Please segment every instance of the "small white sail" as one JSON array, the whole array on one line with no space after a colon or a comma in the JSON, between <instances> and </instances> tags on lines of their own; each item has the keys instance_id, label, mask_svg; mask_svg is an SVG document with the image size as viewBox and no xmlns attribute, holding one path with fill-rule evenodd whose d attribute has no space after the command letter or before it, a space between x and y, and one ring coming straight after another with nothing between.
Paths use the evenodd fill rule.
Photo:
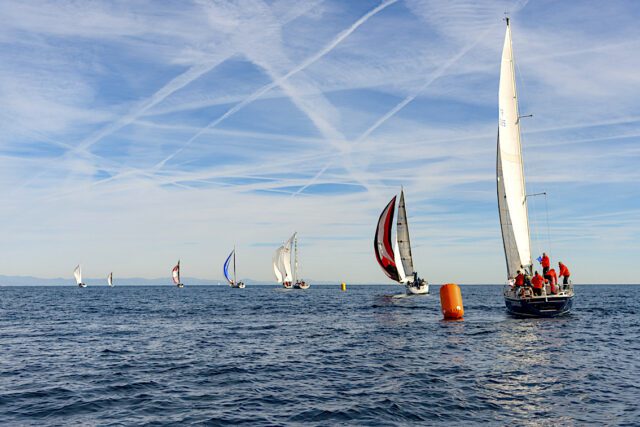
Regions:
<instances>
[{"instance_id":1,"label":"small white sail","mask_svg":"<svg viewBox=\"0 0 640 427\"><path fill-rule=\"evenodd\" d=\"M530 243L529 225L527 209L526 190L520 136L520 127L510 26L508 20L502 55L499 89L499 120L496 176L497 182L500 220L508 273L509 278L514 277L521 265L527 267L532 266Z\"/></svg>"},{"instance_id":2,"label":"small white sail","mask_svg":"<svg viewBox=\"0 0 640 427\"><path fill-rule=\"evenodd\" d=\"M75 279L77 283L76 284L78 285L82 283L82 277L81 266L79 265L77 265L73 272Z\"/></svg>"},{"instance_id":3,"label":"small white sail","mask_svg":"<svg viewBox=\"0 0 640 427\"><path fill-rule=\"evenodd\" d=\"M113 282L112 277L113 273L111 273L113 272L109 273L107 280L108 284L109 287L113 287Z\"/></svg>"},{"instance_id":4,"label":"small white sail","mask_svg":"<svg viewBox=\"0 0 640 427\"><path fill-rule=\"evenodd\" d=\"M273 267L274 273L276 277L276 281L281 284L283 281L284 276L281 269L280 262L280 252L282 247L280 247L274 252L273 259Z\"/></svg>"}]
</instances>

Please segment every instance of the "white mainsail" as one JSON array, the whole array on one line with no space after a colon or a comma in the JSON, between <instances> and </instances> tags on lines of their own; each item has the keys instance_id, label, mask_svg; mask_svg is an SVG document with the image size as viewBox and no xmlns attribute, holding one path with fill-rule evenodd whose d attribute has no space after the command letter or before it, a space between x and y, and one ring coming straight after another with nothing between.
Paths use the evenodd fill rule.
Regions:
<instances>
[{"instance_id":1,"label":"white mainsail","mask_svg":"<svg viewBox=\"0 0 640 427\"><path fill-rule=\"evenodd\" d=\"M172 270L172 276L173 282L177 285L181 284L180 283L180 259L177 264Z\"/></svg>"},{"instance_id":2,"label":"white mainsail","mask_svg":"<svg viewBox=\"0 0 640 427\"><path fill-rule=\"evenodd\" d=\"M108 281L108 285L109 287L113 287L113 282L112 277L113 273L111 273L113 272L109 273L107 280Z\"/></svg>"},{"instance_id":3,"label":"white mainsail","mask_svg":"<svg viewBox=\"0 0 640 427\"><path fill-rule=\"evenodd\" d=\"M278 283L287 282L292 282L293 280L291 269L291 245L297 234L295 232L286 242L275 251L273 258L273 266L277 281Z\"/></svg>"},{"instance_id":4,"label":"white mainsail","mask_svg":"<svg viewBox=\"0 0 640 427\"><path fill-rule=\"evenodd\" d=\"M507 18L507 26L503 49L501 67L499 89L499 117L496 173L499 211L508 275L512 279L521 265L528 269L532 264L531 255L529 225L527 208L526 191L520 134L519 117L510 26Z\"/></svg>"},{"instance_id":5,"label":"white mainsail","mask_svg":"<svg viewBox=\"0 0 640 427\"><path fill-rule=\"evenodd\" d=\"M401 193L398 206L398 211L396 232L397 246L396 263L400 274L401 282L404 283L413 279L414 272L407 219L403 189Z\"/></svg>"},{"instance_id":6,"label":"white mainsail","mask_svg":"<svg viewBox=\"0 0 640 427\"><path fill-rule=\"evenodd\" d=\"M77 284L78 285L82 283L82 277L81 266L79 265L77 265L73 273L76 280Z\"/></svg>"}]
</instances>

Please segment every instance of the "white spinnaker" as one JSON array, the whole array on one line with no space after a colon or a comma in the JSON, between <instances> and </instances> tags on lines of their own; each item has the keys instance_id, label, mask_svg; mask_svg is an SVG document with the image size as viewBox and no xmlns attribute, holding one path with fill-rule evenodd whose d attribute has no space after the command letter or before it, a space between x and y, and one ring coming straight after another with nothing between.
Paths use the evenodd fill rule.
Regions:
<instances>
[{"instance_id":1,"label":"white spinnaker","mask_svg":"<svg viewBox=\"0 0 640 427\"><path fill-rule=\"evenodd\" d=\"M396 263L402 270L401 279L404 277L403 283L413 278L414 272L411 249L405 203L404 198L404 192L401 191L398 207L398 213L396 227L396 236L399 253L399 257L396 257Z\"/></svg>"},{"instance_id":2,"label":"white spinnaker","mask_svg":"<svg viewBox=\"0 0 640 427\"><path fill-rule=\"evenodd\" d=\"M280 262L281 252L284 248L285 247L281 246L274 252L273 259L273 267L274 273L276 277L276 281L279 283L283 282L284 275L281 269L280 268Z\"/></svg>"},{"instance_id":3,"label":"white spinnaker","mask_svg":"<svg viewBox=\"0 0 640 427\"><path fill-rule=\"evenodd\" d=\"M112 277L113 273L110 273L108 276L107 280L108 282L108 286L112 287L113 285Z\"/></svg>"},{"instance_id":4,"label":"white spinnaker","mask_svg":"<svg viewBox=\"0 0 640 427\"><path fill-rule=\"evenodd\" d=\"M507 20L507 28L504 42L501 66L499 90L499 116L497 166L497 179L499 206L501 226L508 272L509 277L514 277L521 265L527 267L532 264L531 257L530 240L524 172L520 136L519 117L512 46L509 22Z\"/></svg>"},{"instance_id":5,"label":"white spinnaker","mask_svg":"<svg viewBox=\"0 0 640 427\"><path fill-rule=\"evenodd\" d=\"M77 265L73 273L77 283L78 284L82 283L82 277L81 266L79 265Z\"/></svg>"},{"instance_id":6,"label":"white spinnaker","mask_svg":"<svg viewBox=\"0 0 640 427\"><path fill-rule=\"evenodd\" d=\"M172 273L172 278L175 284L180 284L180 261L178 261L177 265L173 268Z\"/></svg>"}]
</instances>

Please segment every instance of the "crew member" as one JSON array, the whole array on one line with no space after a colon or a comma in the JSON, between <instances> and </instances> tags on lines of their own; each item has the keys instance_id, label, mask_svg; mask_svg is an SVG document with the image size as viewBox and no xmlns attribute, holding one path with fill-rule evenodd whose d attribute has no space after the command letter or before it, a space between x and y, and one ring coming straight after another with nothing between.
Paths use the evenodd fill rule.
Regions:
<instances>
[{"instance_id":1,"label":"crew member","mask_svg":"<svg viewBox=\"0 0 640 427\"><path fill-rule=\"evenodd\" d=\"M542 295L542 291L544 284L544 280L542 276L541 277L537 271L536 271L533 278L532 277L531 282L533 286L534 295L540 296Z\"/></svg>"},{"instance_id":2,"label":"crew member","mask_svg":"<svg viewBox=\"0 0 640 427\"><path fill-rule=\"evenodd\" d=\"M569 282L570 272L566 265L561 262L558 263L559 269L559 277L563 277L563 285L567 285Z\"/></svg>"},{"instance_id":3,"label":"crew member","mask_svg":"<svg viewBox=\"0 0 640 427\"><path fill-rule=\"evenodd\" d=\"M516 277L515 278L515 283L514 283L516 287L523 287L525 283L525 277L521 270L518 270L518 273Z\"/></svg>"},{"instance_id":4,"label":"crew member","mask_svg":"<svg viewBox=\"0 0 640 427\"><path fill-rule=\"evenodd\" d=\"M548 271L550 268L550 260L546 253L543 252L540 262L541 265L543 269L543 276L546 276Z\"/></svg>"},{"instance_id":5,"label":"crew member","mask_svg":"<svg viewBox=\"0 0 640 427\"><path fill-rule=\"evenodd\" d=\"M555 269L551 268L548 272L549 281L552 295L557 293L557 275Z\"/></svg>"}]
</instances>

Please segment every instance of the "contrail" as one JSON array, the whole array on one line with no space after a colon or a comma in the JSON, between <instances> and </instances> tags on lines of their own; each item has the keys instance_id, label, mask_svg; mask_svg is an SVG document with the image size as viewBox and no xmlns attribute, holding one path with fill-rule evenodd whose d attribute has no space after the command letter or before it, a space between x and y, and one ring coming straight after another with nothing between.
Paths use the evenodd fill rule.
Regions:
<instances>
[{"instance_id":1,"label":"contrail","mask_svg":"<svg viewBox=\"0 0 640 427\"><path fill-rule=\"evenodd\" d=\"M382 3L364 15L348 28L339 34L323 48L315 54L307 59L284 75L259 89L237 104L218 118L211 122L199 131L183 144L180 148L156 165L154 169L162 168L165 164L185 149L196 139L209 129L216 126L224 120L257 99L265 93L278 86L295 74L305 69L326 55L351 34L373 16L399 0L387 0Z\"/></svg>"}]
</instances>

